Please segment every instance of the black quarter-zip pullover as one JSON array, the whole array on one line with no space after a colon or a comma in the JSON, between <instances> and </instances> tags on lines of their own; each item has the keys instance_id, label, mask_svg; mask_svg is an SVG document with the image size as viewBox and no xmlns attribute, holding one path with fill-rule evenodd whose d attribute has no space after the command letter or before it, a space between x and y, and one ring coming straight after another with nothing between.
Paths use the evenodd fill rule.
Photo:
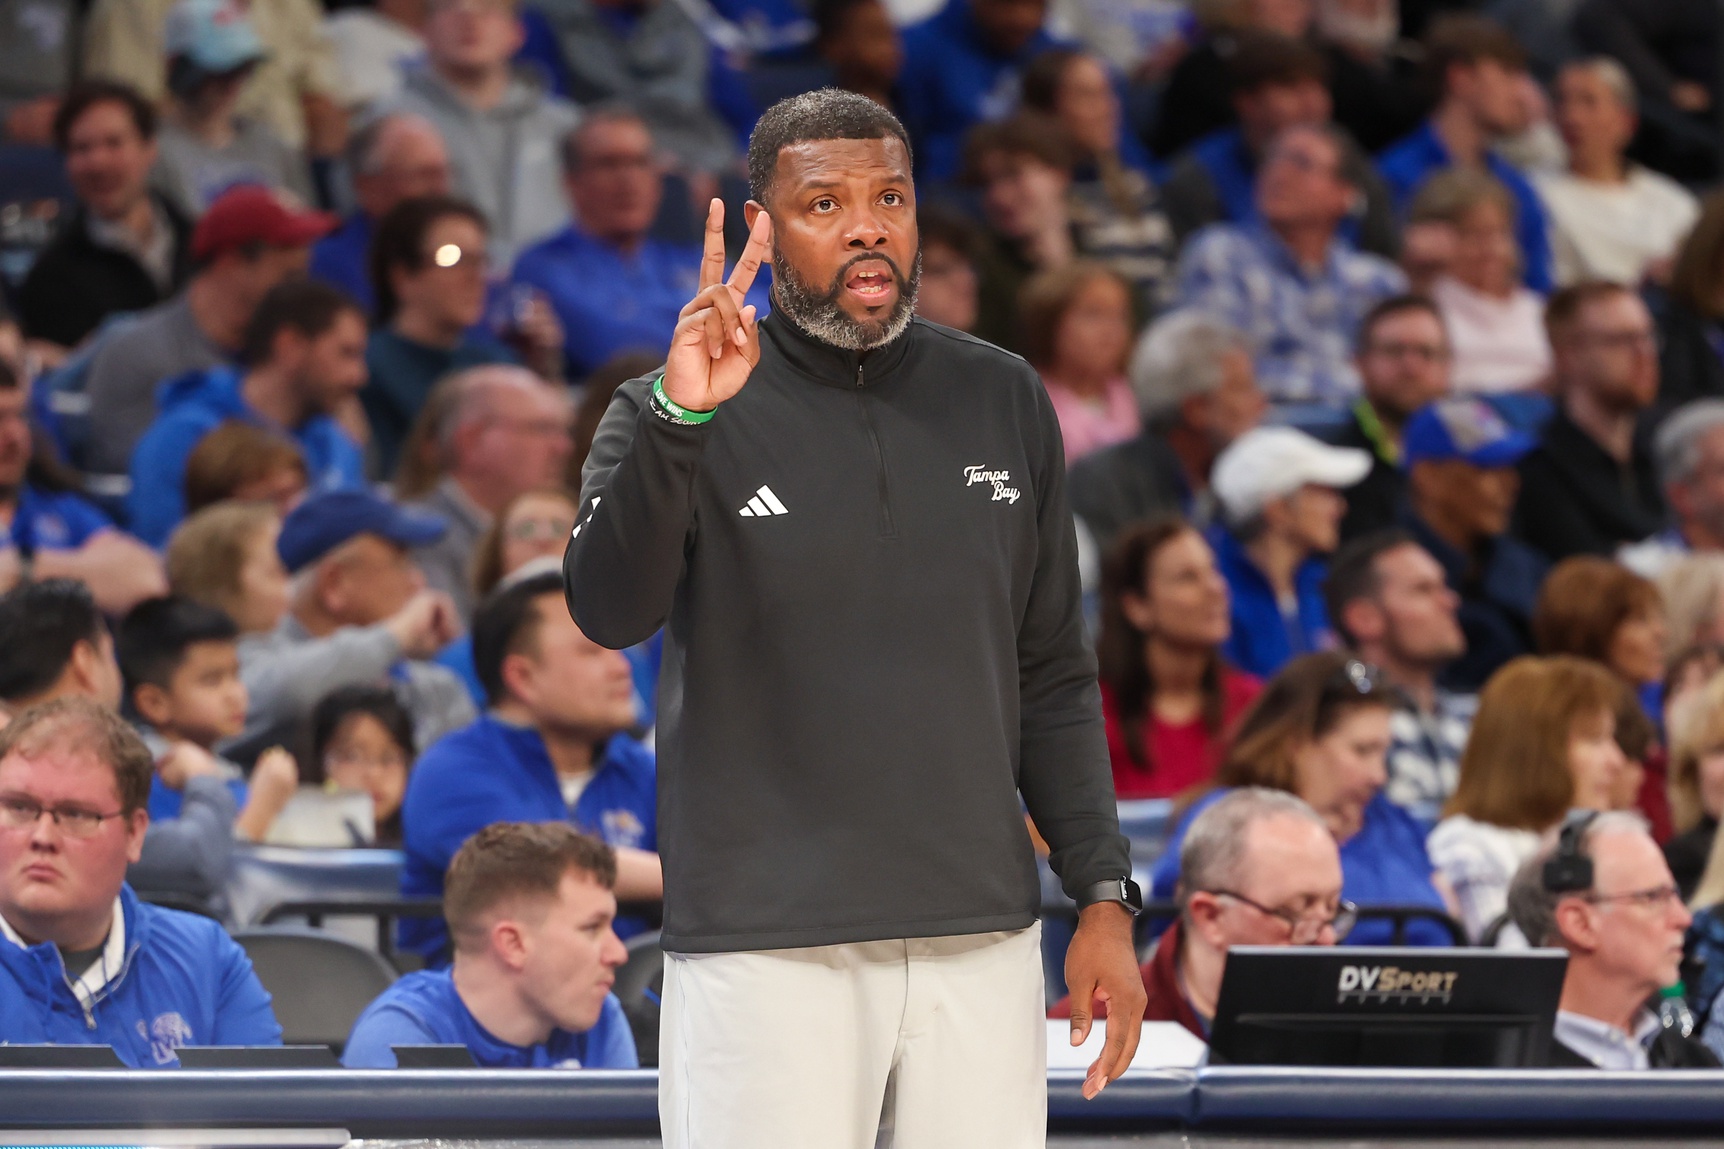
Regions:
<instances>
[{"instance_id":1,"label":"black quarter-zip pullover","mask_svg":"<svg viewBox=\"0 0 1724 1149\"><path fill-rule=\"evenodd\" d=\"M564 562L569 606L586 635L613 649L639 643L667 622L658 731L660 845L666 873L664 946L674 952L723 952L1012 930L1032 924L1040 903L1034 856L1021 812L1027 808L1052 849L1051 863L1069 893L1131 872L1126 840L1119 835L1093 659L1084 630L1058 422L1038 378L1022 359L919 318L894 342L864 355L823 345L775 314L761 324L762 357L742 390L701 426L671 424L649 402L653 376L624 384L601 423L584 474L581 514Z\"/></svg>"}]
</instances>

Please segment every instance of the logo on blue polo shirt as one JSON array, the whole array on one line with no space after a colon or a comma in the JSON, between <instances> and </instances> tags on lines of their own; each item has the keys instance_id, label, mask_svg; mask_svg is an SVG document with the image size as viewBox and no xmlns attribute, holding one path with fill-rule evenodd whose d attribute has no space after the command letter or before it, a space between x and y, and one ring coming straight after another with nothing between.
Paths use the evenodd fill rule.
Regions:
<instances>
[{"instance_id":1,"label":"logo on blue polo shirt","mask_svg":"<svg viewBox=\"0 0 1724 1149\"><path fill-rule=\"evenodd\" d=\"M624 808L604 810L600 815L601 835L606 843L614 847L640 848L645 838L645 828L639 817L631 810Z\"/></svg>"}]
</instances>

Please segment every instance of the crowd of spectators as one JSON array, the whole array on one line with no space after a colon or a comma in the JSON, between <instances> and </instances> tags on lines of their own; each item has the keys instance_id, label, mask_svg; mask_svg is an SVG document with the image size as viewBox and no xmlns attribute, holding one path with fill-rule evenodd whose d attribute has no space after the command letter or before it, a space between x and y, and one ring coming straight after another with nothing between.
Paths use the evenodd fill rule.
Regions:
<instances>
[{"instance_id":1,"label":"crowd of spectators","mask_svg":"<svg viewBox=\"0 0 1724 1149\"><path fill-rule=\"evenodd\" d=\"M763 107L814 86L848 87L896 111L915 149L919 316L1019 352L1041 376L1062 431L1117 797L1173 802L1153 891L1180 909L1143 968L1154 1016L1206 1032L1229 945L1387 941L1379 906L1416 909L1407 944L1561 945L1572 957L1558 1039L1594 1065L1693 1064L1705 1047L1654 1049L1644 1002L1678 981L1667 935L1716 962L1688 987L1707 1048L1724 1049L1724 842L1724 223L1715 12L1597 0L1568 5L1223 0L1128 18L1106 0L717 0L40 0L0 7L0 194L43 228L0 231L0 706L0 1040L109 1040L132 1065L173 1064L182 1045L272 1043L280 1033L243 954L217 929L151 903L170 898L224 916L235 855L256 845L399 848L403 896L442 898L444 916L405 923L402 944L426 964L366 1010L345 1052L348 1065L393 1065L392 1044L460 1042L493 1066L634 1065L637 1051L609 985L662 898L653 743L660 643L610 652L569 619L556 562L577 519L583 462L616 387L655 368L699 279L701 221L717 197L732 250L744 240L744 144ZM1561 836L1592 881L1557 890L1539 877ZM771 310L770 272L749 299Z\"/></svg>"}]
</instances>

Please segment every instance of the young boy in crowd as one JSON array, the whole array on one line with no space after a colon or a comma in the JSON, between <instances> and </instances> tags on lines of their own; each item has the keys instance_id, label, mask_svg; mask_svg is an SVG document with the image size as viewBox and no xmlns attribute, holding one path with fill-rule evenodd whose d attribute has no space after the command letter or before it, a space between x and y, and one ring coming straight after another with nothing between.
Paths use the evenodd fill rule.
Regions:
<instances>
[{"instance_id":1,"label":"young boy in crowd","mask_svg":"<svg viewBox=\"0 0 1724 1149\"><path fill-rule=\"evenodd\" d=\"M226 613L175 594L143 601L126 616L117 635L117 654L124 681L125 699L144 726L145 739L158 763L149 803L151 819L174 817L178 812L184 780L190 773L203 772L212 764L228 776L240 811L234 826L236 837L260 842L298 787L298 769L293 757L279 747L267 750L258 759L247 785L238 766L213 754L215 745L243 731L248 703L247 690L240 679L236 624Z\"/></svg>"}]
</instances>

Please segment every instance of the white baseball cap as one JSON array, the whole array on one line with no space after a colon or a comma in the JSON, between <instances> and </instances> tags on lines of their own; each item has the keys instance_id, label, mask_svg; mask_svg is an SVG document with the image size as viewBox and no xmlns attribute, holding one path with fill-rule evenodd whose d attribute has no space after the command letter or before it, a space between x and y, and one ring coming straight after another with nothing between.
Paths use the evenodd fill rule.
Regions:
<instances>
[{"instance_id":1,"label":"white baseball cap","mask_svg":"<svg viewBox=\"0 0 1724 1149\"><path fill-rule=\"evenodd\" d=\"M1300 430L1285 425L1253 428L1230 444L1217 459L1211 474L1211 487L1229 520L1237 522L1250 518L1269 502L1290 495L1308 484L1340 490L1353 486L1364 478L1372 466L1371 454L1361 449L1329 446Z\"/></svg>"}]
</instances>

